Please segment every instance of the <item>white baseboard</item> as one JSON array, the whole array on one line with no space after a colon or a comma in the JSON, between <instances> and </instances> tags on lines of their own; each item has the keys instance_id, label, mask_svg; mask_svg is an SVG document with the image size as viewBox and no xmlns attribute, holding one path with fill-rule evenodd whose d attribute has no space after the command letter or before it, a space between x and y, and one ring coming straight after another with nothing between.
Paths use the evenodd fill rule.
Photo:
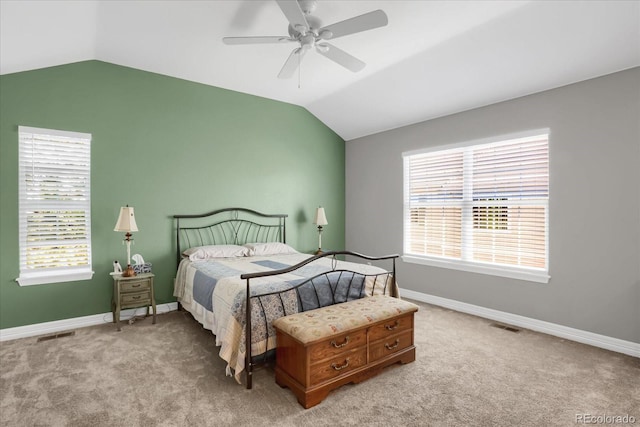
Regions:
<instances>
[{"instance_id":1,"label":"white baseboard","mask_svg":"<svg viewBox=\"0 0 640 427\"><path fill-rule=\"evenodd\" d=\"M466 313L508 324L590 345L640 358L640 344L535 319L487 308L440 297L401 288L401 295L404 297ZM105 323L113 322L112 312L106 313L10 328L0 329L0 342L16 339L42 335ZM160 314L177 310L177 302L156 305L157 313ZM121 319L126 320L145 307L137 309L129 309L121 311Z\"/></svg>"},{"instance_id":2,"label":"white baseboard","mask_svg":"<svg viewBox=\"0 0 640 427\"><path fill-rule=\"evenodd\" d=\"M0 342L5 341L48 334L84 327L107 323L112 323L113 319L112 312L48 322L11 328L0 329ZM122 310L120 317L121 321L125 321L134 316L141 314L146 307L140 307L142 308ZM156 305L156 313L160 314L172 311L177 310L177 302L161 304Z\"/></svg>"},{"instance_id":3,"label":"white baseboard","mask_svg":"<svg viewBox=\"0 0 640 427\"><path fill-rule=\"evenodd\" d=\"M590 345L640 358L640 343L623 340L556 324L496 310L457 301L401 288L401 296L430 304L439 306L508 324Z\"/></svg>"}]
</instances>

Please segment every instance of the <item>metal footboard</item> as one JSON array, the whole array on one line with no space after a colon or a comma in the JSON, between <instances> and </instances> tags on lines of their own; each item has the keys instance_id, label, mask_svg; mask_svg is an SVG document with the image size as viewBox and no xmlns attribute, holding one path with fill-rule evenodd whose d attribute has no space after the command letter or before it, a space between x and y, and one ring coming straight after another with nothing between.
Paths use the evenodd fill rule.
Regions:
<instances>
[{"instance_id":1,"label":"metal footboard","mask_svg":"<svg viewBox=\"0 0 640 427\"><path fill-rule=\"evenodd\" d=\"M245 366L246 388L251 390L254 363L252 355L252 307L255 302L261 305L261 312L264 319L267 336L267 344L269 337L268 332L269 328L267 314L263 305L263 298L278 295L285 316L292 313L287 313L283 295L295 291L298 302L298 312L308 311L312 309L365 297L365 291L366 279L373 277L373 293L377 286L382 287L381 293L397 297L396 264L397 254L375 257L349 251L332 251L316 255L288 268L265 272L241 274L240 278L246 280L246 285ZM280 275L296 271L302 267L321 258L332 258L331 270L303 280L299 283L285 289L251 295L251 279ZM337 256L349 256L368 261L380 261L391 260L392 268L384 272L376 274L366 274L345 269L339 269ZM322 284L325 294L322 299L317 286L318 282ZM313 297L315 292L316 304L313 304ZM265 344L265 357L268 349ZM330 295L330 301L327 295L327 291Z\"/></svg>"}]
</instances>

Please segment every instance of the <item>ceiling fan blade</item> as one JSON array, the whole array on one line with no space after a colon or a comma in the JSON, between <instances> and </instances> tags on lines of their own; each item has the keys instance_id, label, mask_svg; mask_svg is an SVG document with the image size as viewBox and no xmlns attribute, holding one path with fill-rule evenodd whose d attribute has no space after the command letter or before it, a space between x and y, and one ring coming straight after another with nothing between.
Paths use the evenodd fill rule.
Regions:
<instances>
[{"instance_id":1,"label":"ceiling fan blade","mask_svg":"<svg viewBox=\"0 0 640 427\"><path fill-rule=\"evenodd\" d=\"M318 32L321 38L326 39L333 39L344 36L385 26L388 24L388 18L384 11L380 10L377 10L361 15L323 27Z\"/></svg>"},{"instance_id":2,"label":"ceiling fan blade","mask_svg":"<svg viewBox=\"0 0 640 427\"><path fill-rule=\"evenodd\" d=\"M289 22L292 28L303 34L308 31L309 27L303 12L300 6L296 0L276 0L280 8Z\"/></svg>"},{"instance_id":3,"label":"ceiling fan blade","mask_svg":"<svg viewBox=\"0 0 640 427\"><path fill-rule=\"evenodd\" d=\"M302 48L297 48L292 51L290 55L284 64L281 70L278 75L278 78L284 79L292 77L293 74L299 66L301 60L307 50Z\"/></svg>"},{"instance_id":4,"label":"ceiling fan blade","mask_svg":"<svg viewBox=\"0 0 640 427\"><path fill-rule=\"evenodd\" d=\"M292 41L289 37L285 36L258 36L254 37L223 37L223 43L229 45L256 44L261 44L282 43Z\"/></svg>"},{"instance_id":5,"label":"ceiling fan blade","mask_svg":"<svg viewBox=\"0 0 640 427\"><path fill-rule=\"evenodd\" d=\"M328 43L324 43L317 47L317 51L322 55L344 67L348 69L353 72L357 72L363 69L366 64L358 59L349 54L342 50Z\"/></svg>"}]
</instances>

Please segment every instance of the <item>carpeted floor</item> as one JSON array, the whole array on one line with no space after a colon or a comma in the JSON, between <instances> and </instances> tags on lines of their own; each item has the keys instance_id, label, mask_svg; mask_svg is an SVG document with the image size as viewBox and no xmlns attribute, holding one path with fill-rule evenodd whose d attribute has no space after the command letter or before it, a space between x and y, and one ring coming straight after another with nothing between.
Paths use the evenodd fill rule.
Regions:
<instances>
[{"instance_id":1,"label":"carpeted floor","mask_svg":"<svg viewBox=\"0 0 640 427\"><path fill-rule=\"evenodd\" d=\"M335 426L352 425L377 426L580 426L579 418L597 420L597 416L630 416L640 426L640 359L525 330L516 333L490 326L492 321L419 303L421 309L416 315L416 333L417 359L414 363L389 367L382 374L357 385L349 384L334 391L318 406L304 411L291 392L276 385L271 368L259 369L254 375L254 389L249 391L224 374L224 363L219 359L212 335L184 312L174 312L159 316L155 326L149 318L124 327L119 333L111 323L77 330L75 335L42 342L30 338L0 343L0 425L5 426L263 426Z\"/></svg>"}]
</instances>

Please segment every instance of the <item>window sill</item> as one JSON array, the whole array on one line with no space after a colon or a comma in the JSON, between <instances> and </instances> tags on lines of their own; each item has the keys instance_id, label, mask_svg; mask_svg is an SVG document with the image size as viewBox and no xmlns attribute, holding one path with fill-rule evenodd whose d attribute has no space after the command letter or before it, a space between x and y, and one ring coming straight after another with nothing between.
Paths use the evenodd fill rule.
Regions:
<instances>
[{"instance_id":1,"label":"window sill","mask_svg":"<svg viewBox=\"0 0 640 427\"><path fill-rule=\"evenodd\" d=\"M27 286L54 283L90 280L95 272L88 270L83 270L81 271L65 272L51 273L53 272L39 273L33 273L22 276L16 279L16 280L20 286Z\"/></svg>"},{"instance_id":2,"label":"window sill","mask_svg":"<svg viewBox=\"0 0 640 427\"><path fill-rule=\"evenodd\" d=\"M550 278L547 271L540 270L481 264L462 261L441 259L437 258L430 258L412 255L403 255L401 259L405 262L464 271L516 279L540 283L548 283Z\"/></svg>"}]
</instances>

